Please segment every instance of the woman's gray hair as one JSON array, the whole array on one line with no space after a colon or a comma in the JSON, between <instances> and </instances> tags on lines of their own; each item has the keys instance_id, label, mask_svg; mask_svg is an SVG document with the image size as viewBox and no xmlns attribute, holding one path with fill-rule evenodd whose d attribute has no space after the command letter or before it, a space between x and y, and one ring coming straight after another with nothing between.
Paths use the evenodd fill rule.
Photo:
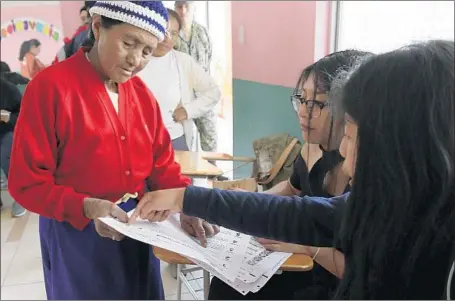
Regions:
<instances>
[{"instance_id":1,"label":"woman's gray hair","mask_svg":"<svg viewBox=\"0 0 455 301\"><path fill-rule=\"evenodd\" d=\"M343 89L346 84L349 80L353 73L366 61L374 55L370 54L369 55L354 57L349 65L342 68L338 70L334 78L332 79L330 91L328 93L329 97L327 101L329 105L331 114L333 115L335 119L343 118L345 113L342 104Z\"/></svg>"}]
</instances>

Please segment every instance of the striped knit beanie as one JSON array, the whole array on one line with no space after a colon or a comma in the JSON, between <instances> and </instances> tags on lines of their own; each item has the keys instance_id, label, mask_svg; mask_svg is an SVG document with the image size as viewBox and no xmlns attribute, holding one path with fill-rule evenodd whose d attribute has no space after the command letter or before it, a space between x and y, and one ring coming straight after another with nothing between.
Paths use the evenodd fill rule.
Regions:
<instances>
[{"instance_id":1,"label":"striped knit beanie","mask_svg":"<svg viewBox=\"0 0 455 301\"><path fill-rule=\"evenodd\" d=\"M168 19L167 11L162 2L163 1L97 1L90 9L90 15L97 14L112 19L118 20L140 28L149 32L156 36L161 43L164 40Z\"/></svg>"}]
</instances>

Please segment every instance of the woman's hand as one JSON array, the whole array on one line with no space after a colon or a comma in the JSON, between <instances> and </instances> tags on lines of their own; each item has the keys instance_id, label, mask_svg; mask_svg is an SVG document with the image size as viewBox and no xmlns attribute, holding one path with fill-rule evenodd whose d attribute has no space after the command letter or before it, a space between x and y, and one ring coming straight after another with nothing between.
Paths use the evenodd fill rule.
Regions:
<instances>
[{"instance_id":1,"label":"woman's hand","mask_svg":"<svg viewBox=\"0 0 455 301\"><path fill-rule=\"evenodd\" d=\"M171 189L149 192L144 195L139 202L135 210L129 219L129 223L133 223L138 219L136 218L146 219L152 222L157 221L161 221L165 219L172 213L177 213L182 211L185 188L179 188L175 189Z\"/></svg>"},{"instance_id":2,"label":"woman's hand","mask_svg":"<svg viewBox=\"0 0 455 301\"><path fill-rule=\"evenodd\" d=\"M289 253L306 255L311 257L314 255L315 249L314 247L307 246L282 242L273 240L259 238L255 239L266 249L272 251Z\"/></svg>"},{"instance_id":3,"label":"woman's hand","mask_svg":"<svg viewBox=\"0 0 455 301\"><path fill-rule=\"evenodd\" d=\"M100 236L103 237L109 238L113 240L119 241L123 239L125 236L113 229L102 222L97 218L109 216L115 218L120 221L126 223L128 222L128 217L126 212L112 202L105 200L93 198L86 198L84 201L84 215L88 218L94 220L95 229Z\"/></svg>"},{"instance_id":4,"label":"woman's hand","mask_svg":"<svg viewBox=\"0 0 455 301\"><path fill-rule=\"evenodd\" d=\"M181 122L188 119L188 116L186 110L183 106L180 105L174 110L173 115L172 115L175 122Z\"/></svg>"}]
</instances>

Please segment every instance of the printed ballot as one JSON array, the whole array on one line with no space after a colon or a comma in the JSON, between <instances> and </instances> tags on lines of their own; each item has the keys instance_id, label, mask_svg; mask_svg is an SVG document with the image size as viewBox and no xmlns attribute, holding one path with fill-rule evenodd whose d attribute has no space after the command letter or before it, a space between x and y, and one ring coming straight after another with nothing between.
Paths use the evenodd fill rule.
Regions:
<instances>
[{"instance_id":1,"label":"printed ballot","mask_svg":"<svg viewBox=\"0 0 455 301\"><path fill-rule=\"evenodd\" d=\"M250 292L256 292L261 289L291 254L267 251L249 235L244 234L221 227L220 233L208 239L206 248L202 247L197 239L187 234L181 229L179 215L175 213L163 222L155 223L139 219L135 224L129 225L110 217L100 218L101 221L124 235L136 240L177 253L187 258L223 281L244 295ZM127 214L131 216L133 210Z\"/></svg>"}]
</instances>

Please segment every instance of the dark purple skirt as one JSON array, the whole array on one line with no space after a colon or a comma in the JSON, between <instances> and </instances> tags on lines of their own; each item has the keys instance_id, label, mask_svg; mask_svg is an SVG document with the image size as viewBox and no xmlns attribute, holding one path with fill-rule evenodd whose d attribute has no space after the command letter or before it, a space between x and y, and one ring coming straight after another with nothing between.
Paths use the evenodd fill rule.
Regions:
<instances>
[{"instance_id":1,"label":"dark purple skirt","mask_svg":"<svg viewBox=\"0 0 455 301\"><path fill-rule=\"evenodd\" d=\"M164 300L164 294L160 270L160 261L154 256L151 246L128 238L118 242L107 238L103 238L98 235L92 222L82 231L75 229L68 223L40 217L39 228L46 291L48 300L101 300Z\"/></svg>"}]
</instances>

